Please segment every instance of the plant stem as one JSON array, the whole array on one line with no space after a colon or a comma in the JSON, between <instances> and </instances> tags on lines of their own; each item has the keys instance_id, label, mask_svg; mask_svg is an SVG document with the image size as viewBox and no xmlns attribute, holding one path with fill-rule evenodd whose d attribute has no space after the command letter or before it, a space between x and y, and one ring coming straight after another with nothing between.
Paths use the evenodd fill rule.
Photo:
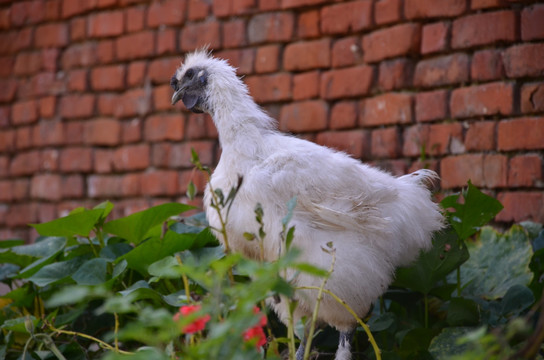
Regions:
<instances>
[{"instance_id":1,"label":"plant stem","mask_svg":"<svg viewBox=\"0 0 544 360\"><path fill-rule=\"evenodd\" d=\"M184 274L182 274L182 279L186 296L188 302L191 303L192 301L190 290L189 282L187 276ZM175 255L176 259L179 265L182 266L183 264L179 255Z\"/></svg>"},{"instance_id":2,"label":"plant stem","mask_svg":"<svg viewBox=\"0 0 544 360\"><path fill-rule=\"evenodd\" d=\"M367 335L372 346L377 360L381 360L381 351L378 346L368 326L359 318L355 312L345 301L341 299L334 293L327 289L323 289L323 291L335 299L339 303L355 318L359 325L363 328ZM314 286L301 286L294 289L301 289L318 290L321 288Z\"/></svg>"},{"instance_id":3,"label":"plant stem","mask_svg":"<svg viewBox=\"0 0 544 360\"><path fill-rule=\"evenodd\" d=\"M287 328L288 332L288 337L289 341L288 344L289 352L289 356L290 360L296 360L296 353L295 340L294 327L293 310L290 303L289 305L288 303L289 312Z\"/></svg>"},{"instance_id":4,"label":"plant stem","mask_svg":"<svg viewBox=\"0 0 544 360\"><path fill-rule=\"evenodd\" d=\"M425 328L428 328L429 314L428 294L424 294L424 324Z\"/></svg>"}]
</instances>

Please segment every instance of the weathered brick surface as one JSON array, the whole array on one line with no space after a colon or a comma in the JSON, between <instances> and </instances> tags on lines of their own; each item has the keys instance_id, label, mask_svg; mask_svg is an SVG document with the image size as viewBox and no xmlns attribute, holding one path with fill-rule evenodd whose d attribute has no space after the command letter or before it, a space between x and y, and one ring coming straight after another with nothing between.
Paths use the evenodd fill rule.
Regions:
<instances>
[{"instance_id":1,"label":"weathered brick surface","mask_svg":"<svg viewBox=\"0 0 544 360\"><path fill-rule=\"evenodd\" d=\"M426 166L439 172L445 194L465 186L468 179L503 202L506 207L495 220L509 222L529 219L544 221L543 171L544 129L544 5L541 1L499 0L159 0L50 0L0 1L0 214L0 238L5 234L31 235L25 224L50 220L81 205L90 207L108 198L116 203L115 218L166 201L183 201L190 177L203 190L206 178L192 172L191 147L198 152L203 163L213 167L220 155L217 131L209 115L188 113L181 102L172 108L170 78L186 52L207 45L216 55L229 61L248 86L251 95L278 123L279 129L346 152L397 176Z\"/></svg>"}]
</instances>

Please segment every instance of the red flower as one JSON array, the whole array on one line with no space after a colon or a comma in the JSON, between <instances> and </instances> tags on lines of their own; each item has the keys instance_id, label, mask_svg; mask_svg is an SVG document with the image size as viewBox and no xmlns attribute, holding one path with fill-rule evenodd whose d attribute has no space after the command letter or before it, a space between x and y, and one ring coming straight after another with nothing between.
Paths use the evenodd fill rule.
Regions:
<instances>
[{"instance_id":1,"label":"red flower","mask_svg":"<svg viewBox=\"0 0 544 360\"><path fill-rule=\"evenodd\" d=\"M205 325L211 318L209 314L196 318L193 322L183 327L182 332L189 334L192 333L198 332L204 329ZM200 305L186 305L181 307L180 307L179 311L173 316L173 321L178 322L181 316L187 316L195 312L200 311L201 307Z\"/></svg>"},{"instance_id":2,"label":"red flower","mask_svg":"<svg viewBox=\"0 0 544 360\"><path fill-rule=\"evenodd\" d=\"M250 341L255 338L257 339L256 346L258 348L266 344L267 343L266 336L262 327L266 326L267 322L267 317L263 314L258 324L244 332L243 337L244 341ZM256 305L253 309L254 314L260 314L260 310Z\"/></svg>"}]
</instances>

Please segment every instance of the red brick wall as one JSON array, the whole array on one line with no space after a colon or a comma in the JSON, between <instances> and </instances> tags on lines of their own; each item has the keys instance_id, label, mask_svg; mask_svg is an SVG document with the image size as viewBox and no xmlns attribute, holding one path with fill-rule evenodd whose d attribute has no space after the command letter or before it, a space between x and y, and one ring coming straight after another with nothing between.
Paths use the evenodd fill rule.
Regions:
<instances>
[{"instance_id":1,"label":"red brick wall","mask_svg":"<svg viewBox=\"0 0 544 360\"><path fill-rule=\"evenodd\" d=\"M184 53L204 44L239 68L255 99L279 120L280 128L316 142L348 151L355 156L399 175L426 165L441 172L443 190L452 191L464 185L468 179L498 197L506 207L496 220L508 222L529 219L543 222L544 76L544 2L505 0L364 0L352 1L298 0L40 0L20 1L0 0L0 238L33 235L25 224L50 220L77 206L92 206L108 198L117 204L116 215L127 214L163 201L183 201L188 181L192 178L202 190L203 178L193 172L189 159L191 146L198 151L204 163L212 165L218 160L217 135L209 117L187 113L170 105L169 79Z\"/></svg>"}]
</instances>

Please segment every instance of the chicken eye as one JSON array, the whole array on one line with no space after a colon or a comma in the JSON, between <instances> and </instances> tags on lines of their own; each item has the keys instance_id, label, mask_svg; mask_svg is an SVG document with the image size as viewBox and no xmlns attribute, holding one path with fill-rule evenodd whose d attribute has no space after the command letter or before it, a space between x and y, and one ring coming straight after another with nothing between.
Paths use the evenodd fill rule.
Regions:
<instances>
[{"instance_id":1,"label":"chicken eye","mask_svg":"<svg viewBox=\"0 0 544 360\"><path fill-rule=\"evenodd\" d=\"M174 89L172 90L177 90L178 81L176 77L174 75L170 80L170 86Z\"/></svg>"},{"instance_id":2,"label":"chicken eye","mask_svg":"<svg viewBox=\"0 0 544 360\"><path fill-rule=\"evenodd\" d=\"M194 77L194 70L191 68L187 70L185 74L185 77L190 80L191 79Z\"/></svg>"}]
</instances>

